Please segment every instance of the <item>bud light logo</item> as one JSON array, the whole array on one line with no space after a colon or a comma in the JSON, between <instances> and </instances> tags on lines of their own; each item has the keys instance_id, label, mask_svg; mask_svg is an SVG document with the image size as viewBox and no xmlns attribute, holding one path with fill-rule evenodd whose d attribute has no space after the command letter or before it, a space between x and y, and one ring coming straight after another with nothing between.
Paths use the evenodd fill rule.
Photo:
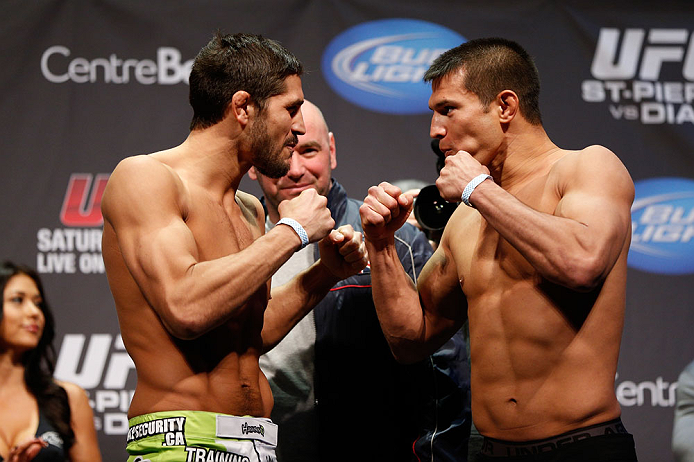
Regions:
<instances>
[{"instance_id":1,"label":"bud light logo","mask_svg":"<svg viewBox=\"0 0 694 462\"><path fill-rule=\"evenodd\" d=\"M461 35L442 26L425 21L408 19L387 19L358 24L339 35L327 46L322 59L322 67L325 78L334 91L347 100L361 107L382 113L401 114L416 114L428 112L428 100L431 93L429 85L423 82L423 75L435 59L442 53L467 41Z\"/></svg>"},{"instance_id":2,"label":"bud light logo","mask_svg":"<svg viewBox=\"0 0 694 462\"><path fill-rule=\"evenodd\" d=\"M632 241L628 258L629 266L648 272L676 275L694 273L694 180L682 178L654 178L635 183L636 196L632 209Z\"/></svg>"}]
</instances>

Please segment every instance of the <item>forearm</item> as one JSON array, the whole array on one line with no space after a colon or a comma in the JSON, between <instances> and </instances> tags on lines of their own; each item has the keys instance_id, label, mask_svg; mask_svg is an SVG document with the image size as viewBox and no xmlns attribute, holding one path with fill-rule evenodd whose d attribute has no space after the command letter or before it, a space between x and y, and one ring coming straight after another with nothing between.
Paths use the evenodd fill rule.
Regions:
<instances>
[{"instance_id":1,"label":"forearm","mask_svg":"<svg viewBox=\"0 0 694 462\"><path fill-rule=\"evenodd\" d=\"M396 359L402 362L413 362L423 357L422 349L425 338L425 324L417 290L409 276L404 271L395 247L392 242L384 242L374 243L366 240L371 268L372 295L381 327L385 337Z\"/></svg>"},{"instance_id":2,"label":"forearm","mask_svg":"<svg viewBox=\"0 0 694 462\"><path fill-rule=\"evenodd\" d=\"M268 351L278 344L298 322L316 306L340 279L332 275L319 260L307 269L300 273L289 282L272 290L272 297L265 312L262 334L264 352Z\"/></svg>"},{"instance_id":3,"label":"forearm","mask_svg":"<svg viewBox=\"0 0 694 462\"><path fill-rule=\"evenodd\" d=\"M601 246L601 242L608 242L594 238L593 231L587 225L572 219L537 211L523 203L505 190L490 181L480 184L471 198L472 203L491 226L507 241L546 279L576 290L587 290L596 286L608 272L618 254Z\"/></svg>"},{"instance_id":4,"label":"forearm","mask_svg":"<svg viewBox=\"0 0 694 462\"><path fill-rule=\"evenodd\" d=\"M198 262L191 262L184 273L170 276L166 282L162 283L158 311L172 334L180 338L196 338L237 315L249 299L261 289L278 269L300 247L300 240L291 228L284 226L279 226L259 238L246 248L238 252L221 258Z\"/></svg>"}]
</instances>

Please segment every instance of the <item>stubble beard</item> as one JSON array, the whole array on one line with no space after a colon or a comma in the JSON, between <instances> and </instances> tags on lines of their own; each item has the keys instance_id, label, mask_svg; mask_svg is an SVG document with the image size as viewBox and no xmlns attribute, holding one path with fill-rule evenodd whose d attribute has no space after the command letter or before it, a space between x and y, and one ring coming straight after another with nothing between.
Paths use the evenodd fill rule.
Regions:
<instances>
[{"instance_id":1,"label":"stubble beard","mask_svg":"<svg viewBox=\"0 0 694 462\"><path fill-rule=\"evenodd\" d=\"M289 142L296 144L296 135L293 140L286 141L279 147L273 146L273 142L268 133L265 120L261 117L251 130L251 150L253 157L253 165L264 176L275 179L281 178L288 173L290 166L290 159L282 160L282 152Z\"/></svg>"}]
</instances>

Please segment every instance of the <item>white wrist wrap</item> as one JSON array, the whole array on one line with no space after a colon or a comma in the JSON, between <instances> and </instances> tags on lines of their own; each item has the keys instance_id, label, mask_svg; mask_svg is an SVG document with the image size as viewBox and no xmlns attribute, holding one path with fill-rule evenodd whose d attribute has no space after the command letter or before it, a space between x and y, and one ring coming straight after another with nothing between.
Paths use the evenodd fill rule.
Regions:
<instances>
[{"instance_id":1,"label":"white wrist wrap","mask_svg":"<svg viewBox=\"0 0 694 462\"><path fill-rule=\"evenodd\" d=\"M474 207L469 201L471 195L475 188L484 181L488 179L492 179L491 175L485 174L479 174L470 181L465 187L462 193L461 199L467 206Z\"/></svg>"},{"instance_id":2,"label":"white wrist wrap","mask_svg":"<svg viewBox=\"0 0 694 462\"><path fill-rule=\"evenodd\" d=\"M300 223L293 219L289 218L281 218L277 223L277 225L283 224L291 227L301 239L301 250L309 244L309 240L308 235L305 230Z\"/></svg>"}]
</instances>

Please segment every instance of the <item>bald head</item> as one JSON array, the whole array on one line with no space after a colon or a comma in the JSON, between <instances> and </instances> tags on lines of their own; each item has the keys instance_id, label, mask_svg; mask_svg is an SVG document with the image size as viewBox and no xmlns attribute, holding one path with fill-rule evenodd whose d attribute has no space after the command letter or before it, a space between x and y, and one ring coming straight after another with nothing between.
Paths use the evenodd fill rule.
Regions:
<instances>
[{"instance_id":1,"label":"bald head","mask_svg":"<svg viewBox=\"0 0 694 462\"><path fill-rule=\"evenodd\" d=\"M311 138L320 137L324 137L327 139L329 135L329 128L321 110L316 105L306 99L301 108L306 128L306 134L299 137L299 144L301 144L302 140L307 141ZM309 125L311 126L315 136L309 137Z\"/></svg>"}]
</instances>

